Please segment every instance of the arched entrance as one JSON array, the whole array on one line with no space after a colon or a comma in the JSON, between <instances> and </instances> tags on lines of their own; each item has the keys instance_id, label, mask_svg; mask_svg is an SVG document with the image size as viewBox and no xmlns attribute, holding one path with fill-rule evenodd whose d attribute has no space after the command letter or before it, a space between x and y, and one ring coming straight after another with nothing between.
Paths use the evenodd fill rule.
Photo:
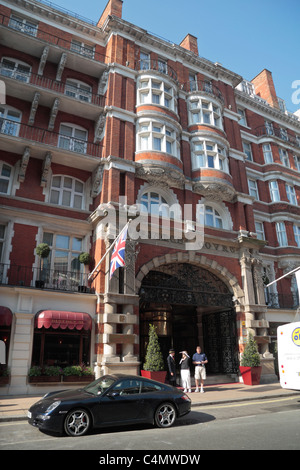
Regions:
<instances>
[{"instance_id":1,"label":"arched entrance","mask_svg":"<svg viewBox=\"0 0 300 470\"><path fill-rule=\"evenodd\" d=\"M196 346L200 344L209 358L208 373L215 374L227 374L236 373L238 368L238 352L235 313L232 302L232 294L226 285L216 275L201 267L187 263L173 263L162 265L151 271L143 278L139 291L140 301L140 349L141 361L143 362L145 355L148 338L149 322L157 326L157 332L165 359L171 346L178 353L183 350L187 350L191 356L195 352Z\"/></svg>"}]
</instances>

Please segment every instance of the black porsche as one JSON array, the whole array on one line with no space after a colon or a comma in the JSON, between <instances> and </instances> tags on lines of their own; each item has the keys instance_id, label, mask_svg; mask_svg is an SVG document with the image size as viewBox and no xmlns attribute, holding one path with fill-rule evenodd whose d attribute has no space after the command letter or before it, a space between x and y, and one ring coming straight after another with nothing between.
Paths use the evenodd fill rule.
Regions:
<instances>
[{"instance_id":1,"label":"black porsche","mask_svg":"<svg viewBox=\"0 0 300 470\"><path fill-rule=\"evenodd\" d=\"M166 428L172 426L176 418L189 413L191 408L191 400L187 395L175 387L138 376L117 374L115 375L106 375L83 388L75 390L66 390L48 393L28 410L28 422L42 430L62 433L66 433L70 436L84 436L91 428L125 425L136 423L153 423L159 427Z\"/></svg>"}]
</instances>

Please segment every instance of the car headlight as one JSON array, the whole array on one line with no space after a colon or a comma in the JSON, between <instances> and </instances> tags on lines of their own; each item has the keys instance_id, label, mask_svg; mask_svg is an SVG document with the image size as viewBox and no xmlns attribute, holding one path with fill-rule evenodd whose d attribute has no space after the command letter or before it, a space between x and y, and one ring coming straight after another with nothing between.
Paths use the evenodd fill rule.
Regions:
<instances>
[{"instance_id":1,"label":"car headlight","mask_svg":"<svg viewBox=\"0 0 300 470\"><path fill-rule=\"evenodd\" d=\"M61 401L59 400L54 402L47 408L45 413L48 414L50 413L60 405Z\"/></svg>"}]
</instances>

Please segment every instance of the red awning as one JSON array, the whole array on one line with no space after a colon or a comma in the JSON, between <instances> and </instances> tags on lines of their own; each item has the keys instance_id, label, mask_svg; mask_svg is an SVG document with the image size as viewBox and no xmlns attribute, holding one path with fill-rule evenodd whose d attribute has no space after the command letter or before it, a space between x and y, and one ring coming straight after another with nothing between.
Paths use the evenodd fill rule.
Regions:
<instances>
[{"instance_id":1,"label":"red awning","mask_svg":"<svg viewBox=\"0 0 300 470\"><path fill-rule=\"evenodd\" d=\"M55 329L60 328L62 329L91 330L92 326L92 320L89 314L85 313L77 312L59 311L49 310L45 310L40 312L36 315L36 319L35 326L38 328L46 327L47 329L51 327Z\"/></svg>"},{"instance_id":2,"label":"red awning","mask_svg":"<svg viewBox=\"0 0 300 470\"><path fill-rule=\"evenodd\" d=\"M10 309L6 307L2 306L0 306L0 325L3 326L10 326L12 322L12 313Z\"/></svg>"}]
</instances>

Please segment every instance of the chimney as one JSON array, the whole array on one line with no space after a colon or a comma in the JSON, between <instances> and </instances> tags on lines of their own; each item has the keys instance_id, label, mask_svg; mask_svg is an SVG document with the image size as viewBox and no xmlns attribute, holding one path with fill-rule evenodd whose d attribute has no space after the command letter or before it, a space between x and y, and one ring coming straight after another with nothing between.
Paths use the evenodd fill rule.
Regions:
<instances>
[{"instance_id":1,"label":"chimney","mask_svg":"<svg viewBox=\"0 0 300 470\"><path fill-rule=\"evenodd\" d=\"M255 88L255 93L259 96L267 101L271 106L275 108L279 108L279 106L271 71L270 73L267 69L263 69L254 79L251 80Z\"/></svg>"},{"instance_id":2,"label":"chimney","mask_svg":"<svg viewBox=\"0 0 300 470\"><path fill-rule=\"evenodd\" d=\"M121 0L109 0L98 22L97 26L100 27L102 26L109 15L113 15L119 18L122 18L122 9L123 1Z\"/></svg>"},{"instance_id":3,"label":"chimney","mask_svg":"<svg viewBox=\"0 0 300 470\"><path fill-rule=\"evenodd\" d=\"M197 38L194 36L190 34L187 34L187 35L180 44L180 46L194 53L198 56L198 49Z\"/></svg>"}]
</instances>

